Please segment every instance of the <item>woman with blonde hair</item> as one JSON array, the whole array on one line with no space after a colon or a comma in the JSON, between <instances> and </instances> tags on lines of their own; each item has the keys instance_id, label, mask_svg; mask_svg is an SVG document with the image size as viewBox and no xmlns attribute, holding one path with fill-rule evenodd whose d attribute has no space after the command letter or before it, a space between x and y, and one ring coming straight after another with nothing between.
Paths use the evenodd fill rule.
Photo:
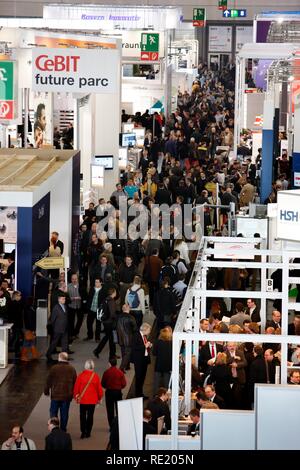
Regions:
<instances>
[{"instance_id":1,"label":"woman with blonde hair","mask_svg":"<svg viewBox=\"0 0 300 470\"><path fill-rule=\"evenodd\" d=\"M233 379L230 366L227 363L227 357L226 353L220 352L217 355L214 367L212 368L210 376L210 382L214 384L216 390L216 394L220 396L224 399L227 408L231 408L233 404L233 396L231 387L231 383L233 383Z\"/></svg>"},{"instance_id":2,"label":"woman with blonde hair","mask_svg":"<svg viewBox=\"0 0 300 470\"><path fill-rule=\"evenodd\" d=\"M168 326L161 329L159 336L155 343L154 343L152 352L156 359L155 363L154 386L154 396L160 387L168 388L171 374L172 366L172 328Z\"/></svg>"}]
</instances>

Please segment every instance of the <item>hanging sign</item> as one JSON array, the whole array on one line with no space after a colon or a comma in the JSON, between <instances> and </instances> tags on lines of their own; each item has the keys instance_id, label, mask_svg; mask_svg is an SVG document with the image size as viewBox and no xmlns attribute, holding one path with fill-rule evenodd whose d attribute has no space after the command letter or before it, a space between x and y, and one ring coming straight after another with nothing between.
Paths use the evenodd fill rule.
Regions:
<instances>
[{"instance_id":1,"label":"hanging sign","mask_svg":"<svg viewBox=\"0 0 300 470\"><path fill-rule=\"evenodd\" d=\"M141 36L141 60L145 60L156 61L159 59L159 33L142 33Z\"/></svg>"},{"instance_id":2,"label":"hanging sign","mask_svg":"<svg viewBox=\"0 0 300 470\"><path fill-rule=\"evenodd\" d=\"M204 8L194 8L193 11L193 26L199 27L203 27L205 26L206 18L206 9Z\"/></svg>"},{"instance_id":3,"label":"hanging sign","mask_svg":"<svg viewBox=\"0 0 300 470\"><path fill-rule=\"evenodd\" d=\"M51 49L39 48L35 48L32 52L32 90L42 92L63 92L111 94L117 92L117 80L120 64L120 56L119 51L115 50L66 49L56 48Z\"/></svg>"},{"instance_id":4,"label":"hanging sign","mask_svg":"<svg viewBox=\"0 0 300 470\"><path fill-rule=\"evenodd\" d=\"M15 118L15 112L16 106L15 99L15 95L14 91L15 87L14 79L15 75L15 61L0 61L0 120L11 120Z\"/></svg>"}]
</instances>

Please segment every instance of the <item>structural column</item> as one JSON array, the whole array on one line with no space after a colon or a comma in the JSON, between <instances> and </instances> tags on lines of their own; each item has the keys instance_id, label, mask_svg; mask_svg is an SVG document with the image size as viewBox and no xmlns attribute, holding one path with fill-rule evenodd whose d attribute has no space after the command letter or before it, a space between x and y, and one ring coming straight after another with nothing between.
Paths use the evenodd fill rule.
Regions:
<instances>
[{"instance_id":1,"label":"structural column","mask_svg":"<svg viewBox=\"0 0 300 470\"><path fill-rule=\"evenodd\" d=\"M299 133L300 125L300 89L299 92L294 93L292 98L294 101L294 123L293 127L294 133L293 131L294 137L293 152L292 175L292 186L299 188L299 186L295 186L295 173L300 173L300 131Z\"/></svg>"},{"instance_id":2,"label":"structural column","mask_svg":"<svg viewBox=\"0 0 300 470\"><path fill-rule=\"evenodd\" d=\"M261 181L260 196L261 202L262 204L272 191L273 162L274 140L274 100L268 97L267 97L264 102L263 128L262 151Z\"/></svg>"}]
</instances>

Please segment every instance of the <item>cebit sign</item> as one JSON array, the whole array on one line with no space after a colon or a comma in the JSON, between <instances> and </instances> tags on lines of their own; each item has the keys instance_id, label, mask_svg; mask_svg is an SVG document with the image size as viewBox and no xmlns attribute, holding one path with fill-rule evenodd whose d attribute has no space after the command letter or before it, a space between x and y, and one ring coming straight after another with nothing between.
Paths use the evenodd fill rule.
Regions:
<instances>
[{"instance_id":1,"label":"cebit sign","mask_svg":"<svg viewBox=\"0 0 300 470\"><path fill-rule=\"evenodd\" d=\"M32 89L35 91L89 93L104 93L109 94L117 92L117 83L120 72L120 56L118 50L99 50L77 49L75 53L69 49L51 49L37 48L33 49L32 68Z\"/></svg>"},{"instance_id":2,"label":"cebit sign","mask_svg":"<svg viewBox=\"0 0 300 470\"><path fill-rule=\"evenodd\" d=\"M70 72L70 71L77 72L78 64L79 59L80 61L80 56L71 56L73 55L67 56L57 55L51 60L47 54L41 54L36 58L35 63L36 68L42 71L54 71L59 72L63 71Z\"/></svg>"}]
</instances>

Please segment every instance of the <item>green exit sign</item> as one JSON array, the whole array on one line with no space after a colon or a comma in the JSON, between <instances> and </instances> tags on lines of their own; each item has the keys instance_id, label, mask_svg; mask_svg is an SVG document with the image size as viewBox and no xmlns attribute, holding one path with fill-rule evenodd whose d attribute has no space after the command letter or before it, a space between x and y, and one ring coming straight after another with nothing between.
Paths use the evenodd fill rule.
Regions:
<instances>
[{"instance_id":1,"label":"green exit sign","mask_svg":"<svg viewBox=\"0 0 300 470\"><path fill-rule=\"evenodd\" d=\"M15 98L14 94L15 86L14 80L15 68L15 62L5 60L0 62L0 120L10 120L14 119L15 115L16 106L15 105Z\"/></svg>"},{"instance_id":2,"label":"green exit sign","mask_svg":"<svg viewBox=\"0 0 300 470\"><path fill-rule=\"evenodd\" d=\"M221 10L226 10L227 8L227 0L218 0L218 9Z\"/></svg>"},{"instance_id":3,"label":"green exit sign","mask_svg":"<svg viewBox=\"0 0 300 470\"><path fill-rule=\"evenodd\" d=\"M206 17L206 9L204 8L194 8L193 11L193 26L203 27L205 25Z\"/></svg>"},{"instance_id":4,"label":"green exit sign","mask_svg":"<svg viewBox=\"0 0 300 470\"><path fill-rule=\"evenodd\" d=\"M14 98L14 62L10 61L0 61L0 100L13 100Z\"/></svg>"},{"instance_id":5,"label":"green exit sign","mask_svg":"<svg viewBox=\"0 0 300 470\"><path fill-rule=\"evenodd\" d=\"M238 14L238 10L232 9L231 10L231 17L234 18L240 16Z\"/></svg>"},{"instance_id":6,"label":"green exit sign","mask_svg":"<svg viewBox=\"0 0 300 470\"><path fill-rule=\"evenodd\" d=\"M141 51L144 52L159 52L159 33L142 33L141 38Z\"/></svg>"}]
</instances>

